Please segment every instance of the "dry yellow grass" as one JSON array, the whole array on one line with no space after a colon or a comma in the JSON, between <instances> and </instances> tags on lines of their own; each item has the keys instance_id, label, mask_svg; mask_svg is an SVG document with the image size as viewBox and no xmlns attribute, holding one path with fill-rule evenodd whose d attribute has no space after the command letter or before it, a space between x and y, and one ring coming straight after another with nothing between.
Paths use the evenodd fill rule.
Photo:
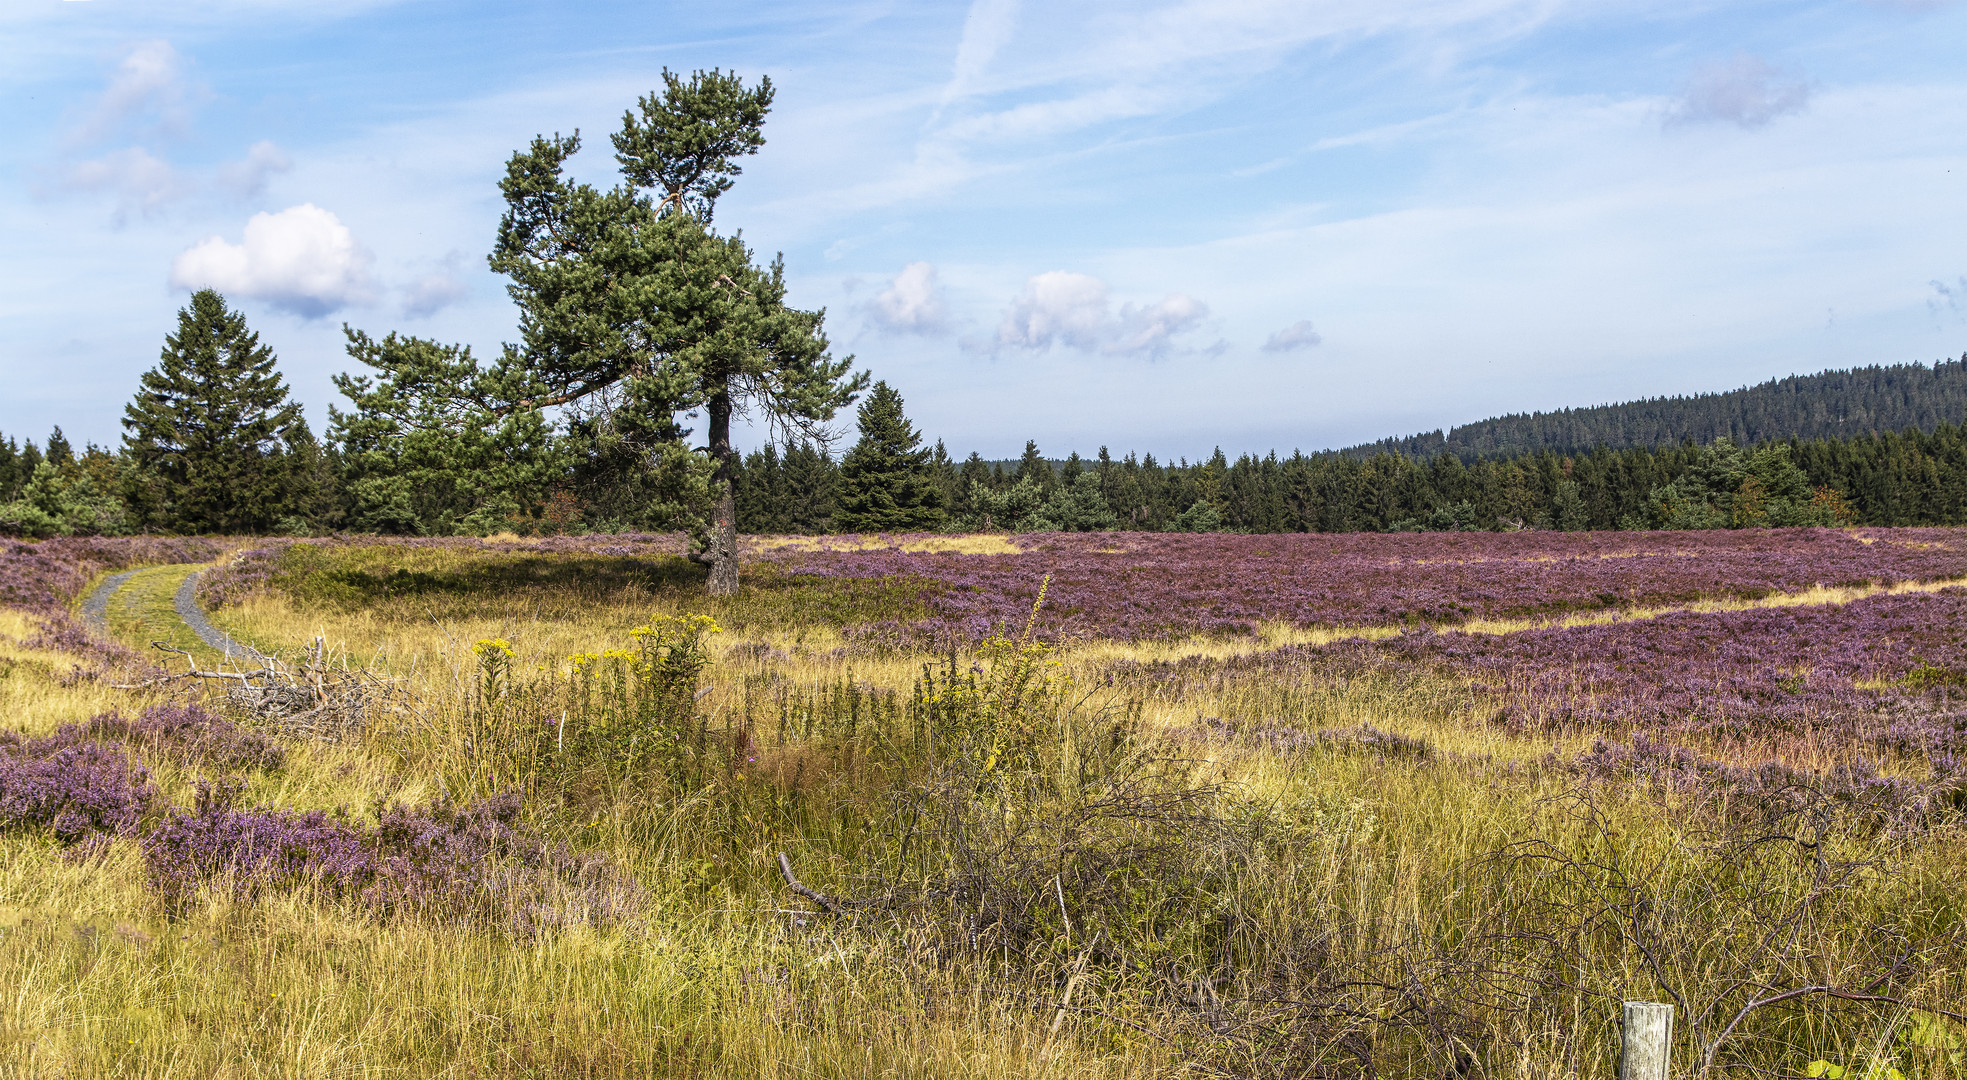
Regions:
<instances>
[{"instance_id":1,"label":"dry yellow grass","mask_svg":"<svg viewBox=\"0 0 1967 1080\"><path fill-rule=\"evenodd\" d=\"M72 673L77 665L76 658L54 650L26 648L24 642L32 640L39 631L39 620L10 609L0 609L0 725L34 735L44 734L65 723L77 723L112 709L128 707L132 700L130 693L113 690L97 681L73 678Z\"/></svg>"},{"instance_id":2,"label":"dry yellow grass","mask_svg":"<svg viewBox=\"0 0 1967 1080\"><path fill-rule=\"evenodd\" d=\"M809 551L813 552L832 551L840 552L895 549L905 552L966 554L1017 555L1022 550L1011 543L1008 535L985 533L963 534L914 536L897 543L881 535L825 536L745 536L741 542L746 550L757 552L776 550Z\"/></svg>"},{"instance_id":3,"label":"dry yellow grass","mask_svg":"<svg viewBox=\"0 0 1967 1080\"><path fill-rule=\"evenodd\" d=\"M652 904L632 925L520 941L491 930L379 918L297 892L241 904L216 895L178 915L146 888L141 852L127 839L86 860L65 860L42 839L0 836L0 1077L546 1077L550 1076L1120 1078L1197 1075L1166 1043L1097 1016L1067 1016L989 991L991 958L938 959L914 940L793 926L772 855L790 848L809 880L833 888L853 869L845 843L873 805L846 775L808 781L823 810L791 834L715 816L732 792L715 788L656 822L625 804L599 808L592 823L556 834L608 855L650 887ZM1495 898L1441 884L1470 859L1548 828L1542 817L1574 781L1534 765L1544 754L1579 750L1592 734L1513 736L1456 709L1458 687L1360 680L1290 700L1262 681L1150 698L1141 709L1195 784L1221 784L1232 799L1314 824L1300 845L1277 852L1238 901L1251 926L1333 932L1335 957L1448 937ZM264 648L288 651L314 637L408 680L417 707L350 743L296 745L286 769L253 778L247 801L294 808L347 806L360 815L378 800L426 801L447 790L436 745L454 737L459 698L477 675L469 646L484 637L512 641L523 673L623 643L627 630L671 610L659 594L631 589L607 596L515 591L465 618L418 614L413 605L346 611L308 609L267 594L215 616L221 627ZM716 637L704 709L721 725L757 685L817 688L851 678L906 694L928 654L852 655L836 626L760 625ZM0 611L0 701L8 726L37 730L148 701L86 681L63 684L60 655L20 647L33 620ZM1945 831L1881 847L1893 864L1833 930L1903 907L1959 908L1954 834ZM1605 1018L1593 1012L1556 1027L1510 1029L1514 1051L1484 1063L1489 1077L1596 1080L1612 1075ZM1059 655L1081 677L1116 661L1216 657L1395 631L1271 626L1250 639L1156 643L1074 642ZM1339 746L1281 750L1199 728L1201 717L1287 720L1313 729L1369 726L1427 742L1433 755L1413 761ZM1675 801L1619 796L1606 798L1621 855L1692 873L1703 854L1683 834ZM1475 633L1659 616L1671 611L1846 603L1883 591L1932 591L1951 582L1861 590L1811 590L1771 598L1462 627ZM796 734L772 751L817 771L834 759ZM183 804L196 771L160 767L160 785ZM1136 987L1101 1003L1119 1014L1146 1004L1140 985ZM1436 1076L1420 1064L1384 1075ZM1771 1062L1800 1075L1804 1059ZM1092 705L1125 703L1096 691Z\"/></svg>"}]
</instances>

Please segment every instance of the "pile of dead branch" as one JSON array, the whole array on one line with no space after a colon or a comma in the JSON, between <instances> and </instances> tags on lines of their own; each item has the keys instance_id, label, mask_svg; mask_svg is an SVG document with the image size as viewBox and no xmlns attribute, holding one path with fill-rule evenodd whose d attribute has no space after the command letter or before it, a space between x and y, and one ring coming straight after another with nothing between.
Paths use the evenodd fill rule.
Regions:
<instances>
[{"instance_id":1,"label":"pile of dead branch","mask_svg":"<svg viewBox=\"0 0 1967 1080\"><path fill-rule=\"evenodd\" d=\"M365 729L373 716L404 692L403 680L380 675L365 667L351 665L345 652L334 656L318 636L294 663L256 652L248 656L227 655L218 668L201 668L191 652L153 641L153 648L183 657L188 669L124 688L133 689L208 682L220 684L226 703L286 737L336 741Z\"/></svg>"}]
</instances>

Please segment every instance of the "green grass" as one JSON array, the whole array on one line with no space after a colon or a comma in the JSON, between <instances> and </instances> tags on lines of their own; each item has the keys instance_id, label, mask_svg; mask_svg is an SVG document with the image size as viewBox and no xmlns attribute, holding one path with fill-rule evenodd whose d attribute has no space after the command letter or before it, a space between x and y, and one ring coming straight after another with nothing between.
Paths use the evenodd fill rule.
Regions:
<instances>
[{"instance_id":1,"label":"green grass","mask_svg":"<svg viewBox=\"0 0 1967 1080\"><path fill-rule=\"evenodd\" d=\"M177 614L174 606L176 593L186 576L199 567L189 565L168 565L137 570L111 598L106 610L106 622L112 635L160 660L162 655L150 647L151 643L160 641L171 647L191 651L204 667L217 663L222 654L202 642Z\"/></svg>"},{"instance_id":2,"label":"green grass","mask_svg":"<svg viewBox=\"0 0 1967 1080\"><path fill-rule=\"evenodd\" d=\"M909 578L857 579L783 573L768 565L747 567L741 596L718 600L703 593L704 571L680 556L632 557L389 545L294 545L283 554L269 585L308 610L339 612L371 611L390 619L458 619L519 612L541 605L640 605L651 610L710 613L730 629L841 626L877 620L920 618L939 583Z\"/></svg>"}]
</instances>

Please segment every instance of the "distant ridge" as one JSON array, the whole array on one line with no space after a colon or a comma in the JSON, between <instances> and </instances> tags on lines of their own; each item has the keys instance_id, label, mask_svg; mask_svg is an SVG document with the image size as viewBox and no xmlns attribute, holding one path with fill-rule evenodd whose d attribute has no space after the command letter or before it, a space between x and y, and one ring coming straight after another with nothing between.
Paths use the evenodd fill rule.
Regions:
<instances>
[{"instance_id":1,"label":"distant ridge","mask_svg":"<svg viewBox=\"0 0 1967 1080\"><path fill-rule=\"evenodd\" d=\"M1512 414L1452 428L1445 436L1439 430L1347 448L1340 453L1353 459L1388 453L1415 458L1432 458L1446 451L1466 461L1517 456L1548 450L1561 453L1587 452L1601 445L1614 449L1671 445L1690 439L1702 445L1724 435L1744 444L1773 439L1843 437L1916 427L1928 432L1942 422L1958 424L1967 419L1967 353L1960 360L1836 370L1784 378L1728 392L1656 398L1544 413Z\"/></svg>"}]
</instances>

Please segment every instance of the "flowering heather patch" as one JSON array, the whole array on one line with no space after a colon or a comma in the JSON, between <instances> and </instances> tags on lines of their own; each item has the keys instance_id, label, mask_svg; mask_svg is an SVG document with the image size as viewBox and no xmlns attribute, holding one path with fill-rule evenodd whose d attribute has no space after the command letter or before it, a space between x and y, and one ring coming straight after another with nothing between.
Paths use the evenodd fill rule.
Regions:
<instances>
[{"instance_id":1,"label":"flowering heather patch","mask_svg":"<svg viewBox=\"0 0 1967 1080\"><path fill-rule=\"evenodd\" d=\"M1569 727L1598 730L1644 727L1726 737L1819 729L1896 749L1963 746L1967 712L1943 694L1944 705L1892 683L1916 671L1967 672L1967 646L1958 629L1967 623L1967 590L1951 589L1938 594L1881 596L1842 605L1671 615L1616 624L1535 630L1511 635L1414 634L1386 643L1385 653L1404 663L1443 667L1506 701L1498 720L1510 726Z\"/></svg>"},{"instance_id":2,"label":"flowering heather patch","mask_svg":"<svg viewBox=\"0 0 1967 1080\"><path fill-rule=\"evenodd\" d=\"M1296 646L1220 661L1197 657L1171 663L1118 666L1115 675L1175 693L1214 689L1251 677L1287 683L1345 680L1377 674L1434 674L1467 682L1496 706L1491 721L1513 729L1643 730L1726 742L1807 733L1900 753L1967 752L1967 701L1952 688L1967 683L1967 588L1924 594L1880 595L1846 604L1668 615L1608 624L1545 628L1500 635L1418 631L1379 641L1352 640L1323 646Z\"/></svg>"},{"instance_id":3,"label":"flowering heather patch","mask_svg":"<svg viewBox=\"0 0 1967 1080\"><path fill-rule=\"evenodd\" d=\"M279 559L295 541L278 539L237 554L219 566L201 573L196 589L197 600L207 611L216 611L236 603L245 596L265 587L277 568Z\"/></svg>"},{"instance_id":4,"label":"flowering heather patch","mask_svg":"<svg viewBox=\"0 0 1967 1080\"><path fill-rule=\"evenodd\" d=\"M113 712L93 718L82 729L88 734L128 742L182 764L223 768L276 770L285 762L285 749L266 735L244 727L195 705L158 705L147 709L134 721Z\"/></svg>"},{"instance_id":5,"label":"flowering heather patch","mask_svg":"<svg viewBox=\"0 0 1967 1080\"><path fill-rule=\"evenodd\" d=\"M508 793L468 806L388 807L375 830L363 828L339 814L232 808L238 785L201 785L195 809L176 815L144 839L144 848L153 886L175 903L188 900L202 884L222 884L243 897L306 885L388 916L406 915L500 923L525 936L556 926L617 922L633 914L639 903L634 884L603 859L576 855L541 839L519 823L520 799Z\"/></svg>"},{"instance_id":6,"label":"flowering heather patch","mask_svg":"<svg viewBox=\"0 0 1967 1080\"><path fill-rule=\"evenodd\" d=\"M89 668L77 663L62 677L64 685L99 674L106 669L140 670L152 667L147 659L135 650L115 641L96 636L64 610L42 618L40 630L22 643L26 648L59 651L93 662Z\"/></svg>"},{"instance_id":7,"label":"flowering heather patch","mask_svg":"<svg viewBox=\"0 0 1967 1080\"><path fill-rule=\"evenodd\" d=\"M191 898L200 884L216 880L226 882L238 895L253 896L265 890L313 884L337 895L359 890L373 878L374 860L362 830L339 817L322 812L236 811L230 806L240 787L235 783L200 783L194 811L176 814L144 838L143 846L152 884L169 899L180 902Z\"/></svg>"},{"instance_id":8,"label":"flowering heather patch","mask_svg":"<svg viewBox=\"0 0 1967 1080\"><path fill-rule=\"evenodd\" d=\"M1046 574L1052 579L1040 628L1047 636L1136 640L1196 634L1243 635L1269 619L1298 625L1455 624L1476 617L1520 617L1682 603L1704 598L1758 598L1783 590L1967 577L1967 531L1950 529L1787 529L1656 533L1487 533L1246 535L1206 534L1038 534L1015 537L1017 556L902 551L900 537L886 549L812 551L789 548L763 553L760 560L792 573L857 578L896 576L935 581L929 620L876 623L856 631L870 643L910 645L982 640L998 623L1020 624Z\"/></svg>"},{"instance_id":9,"label":"flowering heather patch","mask_svg":"<svg viewBox=\"0 0 1967 1080\"><path fill-rule=\"evenodd\" d=\"M28 739L11 732L0 732L0 828L49 828L62 842L73 843L97 834L126 834L132 832L158 797L146 770L118 748L88 738L72 724L47 737Z\"/></svg>"},{"instance_id":10,"label":"flowering heather patch","mask_svg":"<svg viewBox=\"0 0 1967 1080\"><path fill-rule=\"evenodd\" d=\"M1872 820L1891 832L1908 832L1930 824L1954 809L1963 793L1962 778L1952 767L1951 754L1937 759L1934 775L1928 780L1880 776L1873 765L1861 756L1837 764L1825 774L1807 773L1775 761L1747 767L1705 758L1684 747L1658 742L1638 732L1627 745L1595 740L1593 749L1568 761L1546 762L1591 779L1642 784L1651 788L1716 800L1732 808L1750 808L1778 817L1798 813L1826 802Z\"/></svg>"},{"instance_id":11,"label":"flowering heather patch","mask_svg":"<svg viewBox=\"0 0 1967 1080\"><path fill-rule=\"evenodd\" d=\"M0 605L46 615L66 614L66 607L95 575L103 572L150 564L201 562L215 558L223 548L217 541L201 538L130 537L126 538L62 538L36 542L0 541Z\"/></svg>"}]
</instances>

